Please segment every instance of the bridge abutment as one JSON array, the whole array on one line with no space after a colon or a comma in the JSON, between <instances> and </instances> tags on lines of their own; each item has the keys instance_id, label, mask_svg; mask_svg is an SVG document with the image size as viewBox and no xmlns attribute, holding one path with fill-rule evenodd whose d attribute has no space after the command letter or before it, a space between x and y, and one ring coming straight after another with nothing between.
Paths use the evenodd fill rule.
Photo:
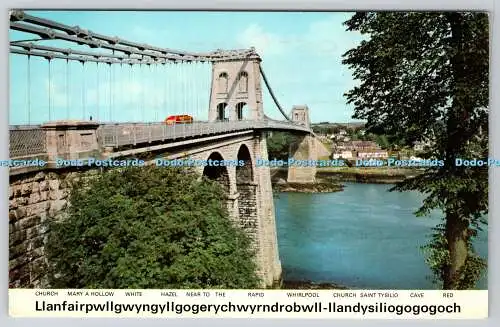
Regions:
<instances>
[{"instance_id":1,"label":"bridge abutment","mask_svg":"<svg viewBox=\"0 0 500 327\"><path fill-rule=\"evenodd\" d=\"M299 137L297 142L291 145L289 150L290 156L294 162L288 165L288 171L287 182L292 183L315 183L316 166L312 161L317 160L316 143L314 139L310 134L305 136Z\"/></svg>"},{"instance_id":2,"label":"bridge abutment","mask_svg":"<svg viewBox=\"0 0 500 327\"><path fill-rule=\"evenodd\" d=\"M42 287L49 287L44 272L47 262L45 256L44 247L46 236L46 229L45 222L49 219L61 219L67 206L72 183L75 179L88 177L98 173L97 169L76 172L74 167L57 167L56 159L70 160L83 159L99 155L99 147L97 137L97 129L99 125L93 121L73 121L55 121L46 123L41 126L40 142L45 143L45 153L36 155L36 157L48 161L46 166L30 166L12 167L10 171L9 208L9 287L21 287L25 288Z\"/></svg>"},{"instance_id":3,"label":"bridge abutment","mask_svg":"<svg viewBox=\"0 0 500 327\"><path fill-rule=\"evenodd\" d=\"M43 171L32 171L10 177L9 198L9 288L50 288L45 273L45 268L48 264L44 249L47 233L45 223L49 220L57 220L64 217L64 212L67 207L72 185L77 179L90 179L100 172L96 169L81 171L74 169L62 169Z\"/></svg>"},{"instance_id":4,"label":"bridge abutment","mask_svg":"<svg viewBox=\"0 0 500 327\"><path fill-rule=\"evenodd\" d=\"M298 136L296 142L290 145L289 153L289 157L293 159L296 163L292 162L288 167L288 171L287 182L292 183L315 183L316 165L312 163L318 159L316 145L316 141L312 135L308 134L302 136ZM291 113L292 122L293 121L310 129L309 108L306 106L294 106Z\"/></svg>"}]
</instances>

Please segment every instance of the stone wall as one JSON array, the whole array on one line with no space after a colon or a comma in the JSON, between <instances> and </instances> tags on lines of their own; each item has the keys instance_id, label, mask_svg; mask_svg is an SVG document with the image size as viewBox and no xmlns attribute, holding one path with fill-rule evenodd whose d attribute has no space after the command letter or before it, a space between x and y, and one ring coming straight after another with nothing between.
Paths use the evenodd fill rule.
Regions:
<instances>
[{"instance_id":1,"label":"stone wall","mask_svg":"<svg viewBox=\"0 0 500 327\"><path fill-rule=\"evenodd\" d=\"M238 214L237 221L240 226L244 229L254 242L258 241L258 225L256 189L257 185L252 183L237 184L239 196L238 201Z\"/></svg>"},{"instance_id":2,"label":"stone wall","mask_svg":"<svg viewBox=\"0 0 500 327\"><path fill-rule=\"evenodd\" d=\"M9 287L16 288L30 288L47 286L47 282L42 273L46 261L44 255L44 243L46 236L46 223L48 219L57 219L61 217L63 210L68 206L68 198L72 182L82 178L86 178L99 173L95 169L84 172L58 171L49 171L33 172L11 177L9 193Z\"/></svg>"}]
</instances>

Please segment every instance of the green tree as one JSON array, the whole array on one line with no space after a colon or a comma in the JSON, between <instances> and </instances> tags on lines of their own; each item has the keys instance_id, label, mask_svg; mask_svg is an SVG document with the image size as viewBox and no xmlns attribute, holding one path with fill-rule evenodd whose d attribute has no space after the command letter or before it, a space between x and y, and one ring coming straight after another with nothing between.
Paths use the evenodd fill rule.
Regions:
<instances>
[{"instance_id":1,"label":"green tree","mask_svg":"<svg viewBox=\"0 0 500 327\"><path fill-rule=\"evenodd\" d=\"M428 12L388 13L360 12L344 23L349 31L357 31L366 37L357 47L345 52L343 63L349 65L360 84L346 94L348 101L355 106L354 118L367 120L367 127L370 131L394 136L404 144L410 145L415 141L431 141L433 145L424 156L446 159L444 167L431 167L423 174L399 184L392 190L418 190L427 196L416 215L424 215L437 208L444 212L443 224L436 227L433 238L428 246L429 253L428 262L445 289L465 289L473 287L486 263L475 254L471 244L482 224L487 222L482 219L488 210L488 173L485 167L456 167L454 158L486 158L488 151L488 36L488 17L485 13L471 12L455 12L433 13Z\"/></svg>"},{"instance_id":2,"label":"green tree","mask_svg":"<svg viewBox=\"0 0 500 327\"><path fill-rule=\"evenodd\" d=\"M386 149L390 148L390 144L388 140L387 136L382 134L383 135L375 135L374 137L375 141L382 149Z\"/></svg>"},{"instance_id":3,"label":"green tree","mask_svg":"<svg viewBox=\"0 0 500 327\"><path fill-rule=\"evenodd\" d=\"M50 232L46 248L50 264L49 275L52 288L134 288L138 289L153 288L252 288L259 287L253 253L250 249L250 241L244 232L232 224L225 209L223 191L217 183L206 180L199 180L192 171L152 166L108 170L91 180L77 184L72 190L67 218L49 224Z\"/></svg>"},{"instance_id":4,"label":"green tree","mask_svg":"<svg viewBox=\"0 0 500 327\"><path fill-rule=\"evenodd\" d=\"M295 142L296 138L295 136L289 133L285 132L273 132L271 136L267 138L268 156L270 160L274 159L283 160L288 160L289 156L289 148L292 143Z\"/></svg>"}]
</instances>

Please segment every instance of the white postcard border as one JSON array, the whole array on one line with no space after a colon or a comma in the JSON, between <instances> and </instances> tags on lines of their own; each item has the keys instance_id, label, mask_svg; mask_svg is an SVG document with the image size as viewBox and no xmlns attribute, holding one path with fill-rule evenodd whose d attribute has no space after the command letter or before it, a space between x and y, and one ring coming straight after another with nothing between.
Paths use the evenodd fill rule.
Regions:
<instances>
[{"instance_id":1,"label":"white postcard border","mask_svg":"<svg viewBox=\"0 0 500 327\"><path fill-rule=\"evenodd\" d=\"M3 8L4 31L8 30L7 8L83 8L135 8L142 7L199 9L279 9L340 10L355 9L376 9L383 10L398 9L402 10L413 9L449 10L458 9L468 10L473 9L489 10L493 12L495 0L435 0L431 1L411 0L334 0L285 1L273 0L267 1L235 0L231 1L203 0L186 0L182 1L168 0L151 0L147 1L129 0L88 0L84 2L57 0L36 1L30 0L3 0L2 4ZM500 89L499 59L500 55L500 22L498 17L500 12L497 8L491 18L492 40L491 64L491 82L490 88L491 100L491 143L490 147L492 156L498 157L500 153L500 112L494 108L500 104L500 94L492 91ZM489 257L489 279L490 319L479 321L438 321L438 325L450 324L463 326L498 325L499 299L495 294L500 294L498 274L500 270L500 259L497 254L500 242L500 227L490 218L489 235L490 252ZM113 325L120 322L120 326L145 325L151 326L155 325L164 326L165 322L161 320L144 320L126 319L118 321L102 319L47 319L36 321L37 325L67 326L69 322L73 326L96 325ZM8 77L5 73L0 90L3 103L0 120L5 128L0 128L0 156L8 158ZM7 317L8 313L8 268L1 271L3 294L0 298L0 306L5 309L0 317L0 326L32 326L36 322L30 319L15 319ZM175 325L196 326L202 324L208 326L233 326L236 322L240 326L255 325L255 320L240 320L224 319L210 320L186 319L174 321ZM492 168L490 176L490 217L497 216L500 211L499 206L494 200L500 198L500 171ZM7 213L8 203L8 169L1 168L0 179L4 186L0 188L0 205ZM286 319L282 320L259 320L261 326L303 326L305 321L297 319ZM6 223L1 228L4 241L1 246L0 261L8 266L8 229ZM0 62L4 72L8 72L8 33L4 32L0 37L6 54L0 57ZM400 326L401 320L370 321L370 324L384 326ZM306 322L311 326L325 326L333 324L328 320L315 320ZM429 321L411 321L418 325L427 326ZM350 326L367 323L360 321L349 321ZM348 322L343 321L342 325Z\"/></svg>"}]
</instances>

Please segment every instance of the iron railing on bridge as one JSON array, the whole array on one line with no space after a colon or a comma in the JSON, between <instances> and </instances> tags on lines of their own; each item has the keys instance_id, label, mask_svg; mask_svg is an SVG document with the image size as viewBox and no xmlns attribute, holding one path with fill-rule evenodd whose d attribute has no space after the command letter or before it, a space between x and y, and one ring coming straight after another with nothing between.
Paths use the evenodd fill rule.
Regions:
<instances>
[{"instance_id":1,"label":"iron railing on bridge","mask_svg":"<svg viewBox=\"0 0 500 327\"><path fill-rule=\"evenodd\" d=\"M98 132L98 138L100 146L105 147L118 147L128 145L132 145L177 139L189 137L196 137L239 130L251 129L249 122L240 121L236 124L232 122L195 122L188 124L180 124L166 125L163 123L132 123L104 124L99 127Z\"/></svg>"},{"instance_id":2,"label":"iron railing on bridge","mask_svg":"<svg viewBox=\"0 0 500 327\"><path fill-rule=\"evenodd\" d=\"M289 130L307 132L311 132L306 127L289 122L266 119L260 121L250 120L228 121L212 122L200 121L189 124L182 124L166 125L163 123L133 123L101 124L97 130L97 137L100 148L109 147L115 148L123 146L140 144L163 141L170 141L185 138L192 138L248 130L262 129ZM47 152L47 148L46 131L39 125L35 125L25 126L18 125L14 126L10 126L10 138L9 149L11 158L34 157Z\"/></svg>"},{"instance_id":3,"label":"iron railing on bridge","mask_svg":"<svg viewBox=\"0 0 500 327\"><path fill-rule=\"evenodd\" d=\"M16 158L28 156L33 156L46 153L47 152L45 131L38 125L26 125L24 126L19 125L15 126L11 126L10 131L9 152L11 158Z\"/></svg>"},{"instance_id":4,"label":"iron railing on bridge","mask_svg":"<svg viewBox=\"0 0 500 327\"><path fill-rule=\"evenodd\" d=\"M118 124L105 124L100 126L98 130L98 136L99 142L102 147L116 147L169 140L173 140L190 137L197 137L255 129L273 129L309 131L306 127L289 122L269 120L256 121L254 120L240 120L238 121L231 121L209 122L201 121L188 124L182 124L166 125L162 123L140 123Z\"/></svg>"}]
</instances>

